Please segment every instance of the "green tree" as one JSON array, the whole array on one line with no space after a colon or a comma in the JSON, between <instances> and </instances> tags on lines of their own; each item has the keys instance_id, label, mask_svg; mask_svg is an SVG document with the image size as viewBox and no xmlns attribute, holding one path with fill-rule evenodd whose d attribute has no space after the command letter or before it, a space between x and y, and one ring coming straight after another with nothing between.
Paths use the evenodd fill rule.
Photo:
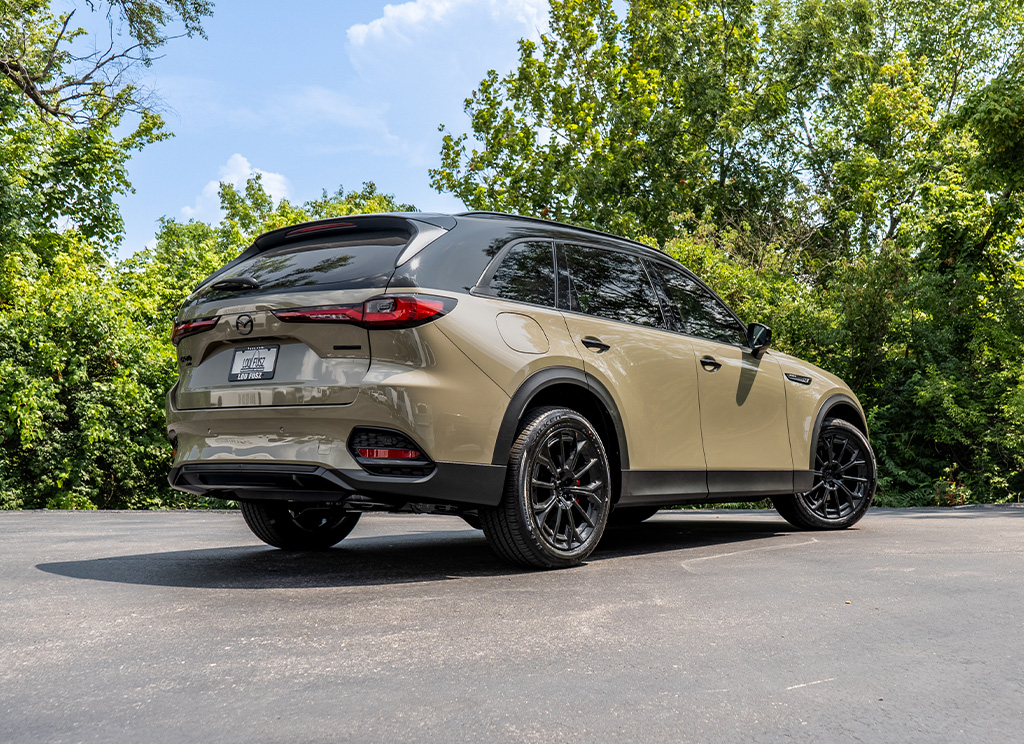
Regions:
<instances>
[{"instance_id":1,"label":"green tree","mask_svg":"<svg viewBox=\"0 0 1024 744\"><path fill-rule=\"evenodd\" d=\"M73 11L55 15L44 0L11 0L0 5L0 221L0 506L143 506L163 503L158 471L166 461L166 445L159 436L164 382L170 368L160 343L140 330L133 316L134 300L119 290L109 263L123 230L115 198L131 189L125 165L133 152L165 136L159 116L130 82L134 68L151 63L154 51L175 33L167 28L180 23L185 34L201 33L200 21L212 6L201 0L86 2L79 8L102 14L110 21L108 44L73 26ZM108 50L97 54L77 52L88 47Z\"/></svg>"},{"instance_id":2,"label":"green tree","mask_svg":"<svg viewBox=\"0 0 1024 744\"><path fill-rule=\"evenodd\" d=\"M631 0L619 19L610 0L552 0L550 31L537 43L522 41L518 69L502 77L491 71L465 103L472 131L457 135L442 126L441 165L430 173L435 188L452 192L473 208L512 211L580 223L635 237L649 236L702 273L749 319L767 319L776 326L778 345L846 377L865 403L881 465L883 504L1007 498L1024 491L1022 376L1024 352L1021 191L1024 17L1014 0L979 3L895 0Z\"/></svg>"},{"instance_id":3,"label":"green tree","mask_svg":"<svg viewBox=\"0 0 1024 744\"><path fill-rule=\"evenodd\" d=\"M96 258L96 245L77 234L64 234L62 248L46 265L27 270L21 256L9 253L0 265L0 283L8 300L0 309L0 508L159 508L203 505L203 500L171 490L166 482L172 452L164 431L165 396L178 373L170 333L177 307L201 280L234 257L263 231L303 220L368 211L396 211L412 209L368 183L359 191L327 193L298 207L283 200L275 204L255 176L241 190L222 184L221 203L226 215L218 225L163 219L155 246L113 266Z\"/></svg>"},{"instance_id":4,"label":"green tree","mask_svg":"<svg viewBox=\"0 0 1024 744\"><path fill-rule=\"evenodd\" d=\"M6 0L0 8L0 74L10 88L16 90L51 120L74 124L91 123L106 116L111 109L121 112L129 109L150 112L152 107L130 81L132 68L151 65L156 52L175 35L203 36L202 19L212 13L213 4L207 0L88 0L72 4L78 7L54 15L49 0ZM83 12L104 17L109 32L105 38L93 38L87 43L76 43L88 36L86 29L75 26L75 17Z\"/></svg>"},{"instance_id":5,"label":"green tree","mask_svg":"<svg viewBox=\"0 0 1024 744\"><path fill-rule=\"evenodd\" d=\"M153 63L154 53L176 33L202 34L201 21L213 8L206 0L122 0L80 3L80 8L55 15L47 0L9 0L0 6L0 163L0 251L20 253L24 261L50 263L61 250L65 235L87 237L98 255L111 255L120 239L123 225L114 198L131 190L125 165L133 152L167 135L152 103L130 82L135 68ZM75 26L72 19L82 10L104 16L109 23L109 37L100 39ZM85 48L105 51L80 53Z\"/></svg>"},{"instance_id":6,"label":"green tree","mask_svg":"<svg viewBox=\"0 0 1024 744\"><path fill-rule=\"evenodd\" d=\"M110 267L96 266L94 245L68 237L47 268L26 273L12 254L2 264L3 278L10 290L10 300L0 311L0 507L35 507L74 508L158 506L168 502L160 480L166 468L167 446L161 435L165 382L175 369L163 350L163 341L144 331L134 316L133 299L117 288Z\"/></svg>"}]
</instances>

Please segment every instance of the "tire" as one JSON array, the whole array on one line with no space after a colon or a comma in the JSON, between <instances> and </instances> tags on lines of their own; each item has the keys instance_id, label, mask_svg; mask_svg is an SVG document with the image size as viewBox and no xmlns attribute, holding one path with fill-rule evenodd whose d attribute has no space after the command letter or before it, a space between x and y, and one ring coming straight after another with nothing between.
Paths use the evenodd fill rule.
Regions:
<instances>
[{"instance_id":1,"label":"tire","mask_svg":"<svg viewBox=\"0 0 1024 744\"><path fill-rule=\"evenodd\" d=\"M511 451L502 501L497 507L480 508L480 520L486 537L496 553L510 562L534 568L565 568L579 564L594 550L604 531L610 510L611 496L610 468L605 448L595 429L582 415L570 409L555 407L542 407L527 412Z\"/></svg>"},{"instance_id":2,"label":"tire","mask_svg":"<svg viewBox=\"0 0 1024 744\"><path fill-rule=\"evenodd\" d=\"M610 515L608 522L609 526L627 526L636 525L641 523L652 517L659 511L659 507L621 507L613 510Z\"/></svg>"},{"instance_id":3,"label":"tire","mask_svg":"<svg viewBox=\"0 0 1024 744\"><path fill-rule=\"evenodd\" d=\"M871 505L877 483L877 466L870 444L864 434L851 424L841 419L827 419L820 431L816 448L813 487L807 492L772 498L773 504L781 516L798 528L810 530L831 530L848 528L860 520Z\"/></svg>"},{"instance_id":4,"label":"tire","mask_svg":"<svg viewBox=\"0 0 1024 744\"><path fill-rule=\"evenodd\" d=\"M327 503L295 504L287 502L270 501L250 502L241 502L241 510L246 523L257 538L269 545L286 550L301 551L313 551L327 549L338 543L352 531L362 515L358 512L349 512Z\"/></svg>"}]
</instances>

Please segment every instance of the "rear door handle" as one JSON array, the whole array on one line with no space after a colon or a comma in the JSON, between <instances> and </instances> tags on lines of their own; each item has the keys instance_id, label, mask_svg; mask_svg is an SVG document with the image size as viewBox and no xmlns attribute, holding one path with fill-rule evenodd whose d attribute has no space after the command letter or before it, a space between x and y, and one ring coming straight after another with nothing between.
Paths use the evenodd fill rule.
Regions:
<instances>
[{"instance_id":1,"label":"rear door handle","mask_svg":"<svg viewBox=\"0 0 1024 744\"><path fill-rule=\"evenodd\" d=\"M610 349L609 345L604 343L598 338L592 336L582 337L581 341L584 346L598 353L602 353Z\"/></svg>"},{"instance_id":2,"label":"rear door handle","mask_svg":"<svg viewBox=\"0 0 1024 744\"><path fill-rule=\"evenodd\" d=\"M705 356L700 359L700 363L705 370L712 373L715 372L722 367L722 364L717 362L713 357Z\"/></svg>"}]
</instances>

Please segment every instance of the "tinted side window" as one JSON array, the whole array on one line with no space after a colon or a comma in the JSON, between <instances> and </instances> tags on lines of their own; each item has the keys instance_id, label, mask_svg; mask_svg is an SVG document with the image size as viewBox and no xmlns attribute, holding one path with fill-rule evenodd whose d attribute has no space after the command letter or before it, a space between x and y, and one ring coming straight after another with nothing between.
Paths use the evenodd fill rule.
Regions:
<instances>
[{"instance_id":1,"label":"tinted side window","mask_svg":"<svg viewBox=\"0 0 1024 744\"><path fill-rule=\"evenodd\" d=\"M745 331L722 303L699 283L682 271L658 264L651 264L652 269L663 277L668 308L676 315L675 319L681 331L689 335L746 347L747 343Z\"/></svg>"},{"instance_id":2,"label":"tinted side window","mask_svg":"<svg viewBox=\"0 0 1024 744\"><path fill-rule=\"evenodd\" d=\"M663 327L663 321L659 303L642 264L636 257L628 254L585 246L563 245L562 249L567 259L569 275L569 298L568 309L614 320L655 327Z\"/></svg>"},{"instance_id":3,"label":"tinted side window","mask_svg":"<svg viewBox=\"0 0 1024 744\"><path fill-rule=\"evenodd\" d=\"M552 244L547 242L529 242L515 245L501 262L492 279L489 286L497 297L553 307L555 302L554 262Z\"/></svg>"}]
</instances>

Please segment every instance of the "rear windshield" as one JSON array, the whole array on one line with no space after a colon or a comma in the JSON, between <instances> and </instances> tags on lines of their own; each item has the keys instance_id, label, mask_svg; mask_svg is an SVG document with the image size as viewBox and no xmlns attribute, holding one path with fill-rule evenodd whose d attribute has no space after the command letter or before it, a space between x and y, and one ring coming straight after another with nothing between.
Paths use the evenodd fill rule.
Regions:
<instances>
[{"instance_id":1,"label":"rear windshield","mask_svg":"<svg viewBox=\"0 0 1024 744\"><path fill-rule=\"evenodd\" d=\"M408 232L397 230L379 230L340 238L336 236L313 238L287 243L256 255L217 275L213 282L202 288L198 294L207 300L222 296L236 296L291 291L341 289L384 288L394 270L396 261L410 237ZM242 278L252 280L258 284L256 288L230 291L214 289L214 285L226 280Z\"/></svg>"}]
</instances>

